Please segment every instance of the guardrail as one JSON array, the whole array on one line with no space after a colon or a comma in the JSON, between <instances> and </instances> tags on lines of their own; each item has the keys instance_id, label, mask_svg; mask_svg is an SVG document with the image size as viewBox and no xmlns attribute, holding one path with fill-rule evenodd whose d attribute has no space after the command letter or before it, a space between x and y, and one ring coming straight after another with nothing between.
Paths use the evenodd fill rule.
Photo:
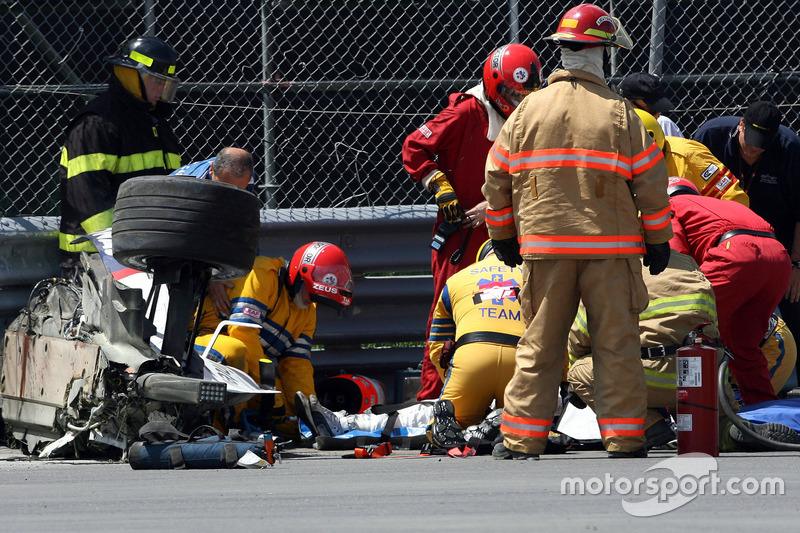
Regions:
<instances>
[{"instance_id":1,"label":"guardrail","mask_svg":"<svg viewBox=\"0 0 800 533\"><path fill-rule=\"evenodd\" d=\"M436 206L388 206L356 209L262 210L259 254L289 258L298 247L313 240L329 241L340 246L348 256L355 279L353 305L340 312L321 305L318 309L318 321L314 344L324 346L312 354L317 381L344 372L368 375L385 383L389 400L400 400L403 393L397 385L406 374L403 370L417 368L423 354L421 346L394 347L362 345L397 343L424 343L425 325L432 300L433 284L430 274L430 248L431 230L436 214ZM58 276L57 217L6 218L0 218L0 334L27 303L33 285L41 279Z\"/></svg>"}]
</instances>

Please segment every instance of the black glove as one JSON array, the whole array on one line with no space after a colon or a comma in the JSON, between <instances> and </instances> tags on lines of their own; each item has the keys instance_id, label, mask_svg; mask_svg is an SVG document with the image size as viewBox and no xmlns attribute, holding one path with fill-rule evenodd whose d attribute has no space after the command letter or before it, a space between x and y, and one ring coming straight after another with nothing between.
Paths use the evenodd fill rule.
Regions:
<instances>
[{"instance_id":1,"label":"black glove","mask_svg":"<svg viewBox=\"0 0 800 533\"><path fill-rule=\"evenodd\" d=\"M506 265L512 268L521 264L523 261L519 251L519 244L516 237L506 239L496 240L492 239L492 248L498 258Z\"/></svg>"},{"instance_id":2,"label":"black glove","mask_svg":"<svg viewBox=\"0 0 800 533\"><path fill-rule=\"evenodd\" d=\"M574 392L570 392L567 398L568 403L572 404L574 406L579 409L583 409L588 405Z\"/></svg>"},{"instance_id":3,"label":"black glove","mask_svg":"<svg viewBox=\"0 0 800 533\"><path fill-rule=\"evenodd\" d=\"M664 271L667 267L670 256L670 249L669 244L665 242L666 243L654 244L645 244L646 249L646 253L643 259L644 266L649 266L649 271L651 275L656 275Z\"/></svg>"}]
</instances>

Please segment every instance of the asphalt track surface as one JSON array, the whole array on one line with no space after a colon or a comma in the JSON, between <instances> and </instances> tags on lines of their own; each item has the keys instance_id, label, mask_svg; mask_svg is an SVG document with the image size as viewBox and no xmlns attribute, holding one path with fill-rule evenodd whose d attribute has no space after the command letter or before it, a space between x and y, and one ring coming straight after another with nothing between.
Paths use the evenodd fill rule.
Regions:
<instances>
[{"instance_id":1,"label":"asphalt track surface","mask_svg":"<svg viewBox=\"0 0 800 533\"><path fill-rule=\"evenodd\" d=\"M0 448L0 530L5 532L244 531L530 531L620 531L623 526L661 530L680 528L686 531L796 531L800 512L800 454L792 452L724 454L719 459L703 458L703 469L712 464L715 471L706 474L720 478L715 489L698 494L702 471L678 459L674 451L655 451L646 459L607 459L604 452L584 451L542 457L541 461L500 461L484 455L460 459L440 456L417 457L412 451L396 450L392 456L378 459L342 459L343 452L320 452L304 448L285 453L281 463L267 469L133 471L127 463L78 460L32 460L9 448ZM584 481L584 494L570 494L562 486L566 477ZM724 489L729 485L741 493L734 494ZM638 479L640 493L632 492ZM623 500L634 505L625 510ZM645 492L649 482L654 492Z\"/></svg>"}]
</instances>

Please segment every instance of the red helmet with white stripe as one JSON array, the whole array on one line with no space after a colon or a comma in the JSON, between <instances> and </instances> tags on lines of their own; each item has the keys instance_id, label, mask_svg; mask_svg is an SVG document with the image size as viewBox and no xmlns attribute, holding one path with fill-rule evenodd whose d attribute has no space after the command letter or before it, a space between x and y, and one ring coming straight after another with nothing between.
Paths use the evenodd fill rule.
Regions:
<instances>
[{"instance_id":1,"label":"red helmet with white stripe","mask_svg":"<svg viewBox=\"0 0 800 533\"><path fill-rule=\"evenodd\" d=\"M537 90L541 84L541 63L535 52L525 45L513 43L502 46L493 52L486 61L484 65L483 76L484 91L492 106L506 118L512 113L526 95Z\"/></svg>"},{"instance_id":2,"label":"red helmet with white stripe","mask_svg":"<svg viewBox=\"0 0 800 533\"><path fill-rule=\"evenodd\" d=\"M330 243L317 241L306 244L297 250L291 259L288 269L288 282L294 294L298 293L304 284L307 289L312 301L329 305L338 308L347 307L352 303L353 287L353 282L348 259L340 248Z\"/></svg>"}]
</instances>

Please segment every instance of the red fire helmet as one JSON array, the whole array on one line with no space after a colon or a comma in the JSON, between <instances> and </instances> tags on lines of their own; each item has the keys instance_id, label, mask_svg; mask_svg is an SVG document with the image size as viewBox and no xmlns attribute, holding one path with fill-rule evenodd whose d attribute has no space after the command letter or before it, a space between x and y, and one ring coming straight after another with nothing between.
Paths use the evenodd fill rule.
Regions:
<instances>
[{"instance_id":1,"label":"red fire helmet","mask_svg":"<svg viewBox=\"0 0 800 533\"><path fill-rule=\"evenodd\" d=\"M631 39L618 18L612 16L602 8L592 4L581 4L567 11L563 16L555 33L543 39L551 40L560 45L572 43L588 46L614 45L629 50L632 46Z\"/></svg>"}]
</instances>

